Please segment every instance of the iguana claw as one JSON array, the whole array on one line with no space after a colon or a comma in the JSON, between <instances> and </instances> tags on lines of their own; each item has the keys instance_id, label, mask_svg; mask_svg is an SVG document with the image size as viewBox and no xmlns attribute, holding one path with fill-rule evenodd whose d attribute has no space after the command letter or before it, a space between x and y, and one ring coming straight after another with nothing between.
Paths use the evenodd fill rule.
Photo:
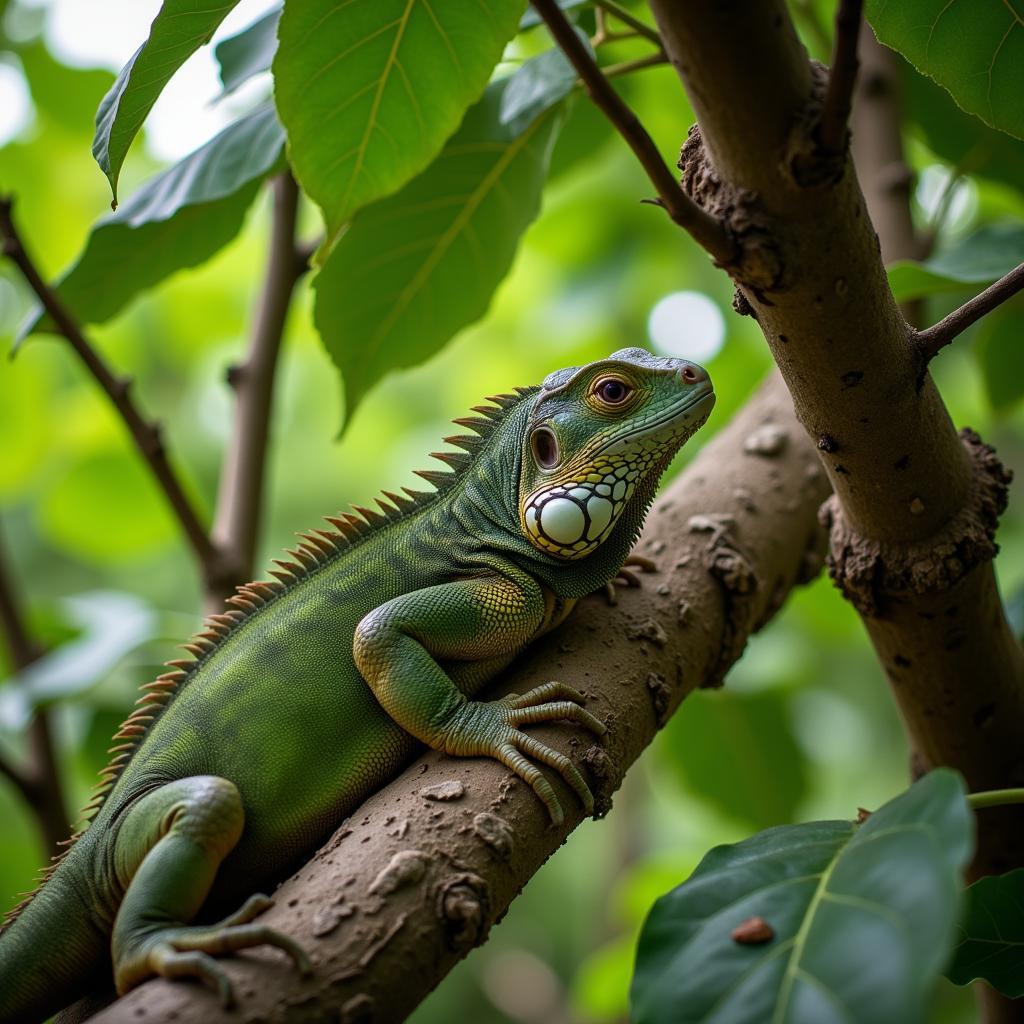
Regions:
<instances>
[{"instance_id":1,"label":"iguana claw","mask_svg":"<svg viewBox=\"0 0 1024 1024\"><path fill-rule=\"evenodd\" d=\"M484 731L488 740L472 744L472 753L487 754L494 757L530 785L538 797L545 805L554 824L561 824L565 815L550 784L530 758L556 770L576 793L588 814L593 811L594 801L590 788L569 757L522 731L523 725L562 720L574 721L599 736L607 733L607 727L578 703L584 699L580 692L560 682L548 682L522 694L508 696L499 701L466 705L466 713L472 717L466 724L471 731ZM451 752L470 753L465 744Z\"/></svg>"},{"instance_id":2,"label":"iguana claw","mask_svg":"<svg viewBox=\"0 0 1024 1024\"><path fill-rule=\"evenodd\" d=\"M314 968L304 949L291 938L267 926L249 923L273 904L273 900L260 893L249 898L237 912L214 924L197 926L179 926L162 929L148 940L141 942L131 965L120 965L118 990L123 993L153 975L170 979L188 977L198 979L217 992L223 1007L228 1008L234 1005L234 996L230 978L213 957L263 945L276 947L287 953L301 974L308 975Z\"/></svg>"}]
</instances>

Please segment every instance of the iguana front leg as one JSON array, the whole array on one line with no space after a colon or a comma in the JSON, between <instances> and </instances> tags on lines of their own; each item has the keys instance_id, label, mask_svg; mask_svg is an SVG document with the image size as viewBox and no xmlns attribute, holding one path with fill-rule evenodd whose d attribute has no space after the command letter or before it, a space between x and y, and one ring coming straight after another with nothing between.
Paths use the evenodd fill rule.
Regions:
<instances>
[{"instance_id":1,"label":"iguana front leg","mask_svg":"<svg viewBox=\"0 0 1024 1024\"><path fill-rule=\"evenodd\" d=\"M558 771L577 794L589 813L593 807L593 794L569 758L521 731L521 725L568 718L601 735L607 728L577 703L583 696L565 685L551 682L526 693L488 702L470 701L437 660L502 663L538 633L545 618L545 602L540 587L529 577L514 579L492 575L427 588L398 597L372 611L357 626L353 648L357 666L385 710L406 731L433 748L453 755L494 757L532 786L557 824L564 815L550 784L529 757ZM470 671L456 674L469 680L477 674Z\"/></svg>"}]
</instances>

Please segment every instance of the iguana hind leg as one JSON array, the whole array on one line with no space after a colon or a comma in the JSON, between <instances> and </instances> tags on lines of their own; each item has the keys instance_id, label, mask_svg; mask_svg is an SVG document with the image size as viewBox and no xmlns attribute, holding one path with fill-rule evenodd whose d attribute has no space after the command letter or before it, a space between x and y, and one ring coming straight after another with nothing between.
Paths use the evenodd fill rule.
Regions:
<instances>
[{"instance_id":1,"label":"iguana hind leg","mask_svg":"<svg viewBox=\"0 0 1024 1024\"><path fill-rule=\"evenodd\" d=\"M147 794L127 812L116 836L113 865L118 881L126 890L113 927L112 946L116 986L120 995L155 974L169 978L196 977L217 990L224 1005L230 1005L233 995L226 973L215 963L213 956L261 945L273 945L287 952L303 973L312 969L307 956L293 940L269 928L250 922L274 902L264 895L253 896L235 913L215 924L189 925L205 901L222 860L238 842L245 819L239 792L231 781L214 776L196 776L168 783Z\"/></svg>"},{"instance_id":2,"label":"iguana hind leg","mask_svg":"<svg viewBox=\"0 0 1024 1024\"><path fill-rule=\"evenodd\" d=\"M583 695L560 683L548 683L527 693L487 702L471 701L455 682L482 684L486 673L459 666L450 676L438 662L480 663L483 669L499 668L542 629L547 611L543 593L532 579L494 575L458 581L405 594L375 609L360 622L352 645L357 665L386 712L404 729L433 748L458 756L493 756L529 784L544 803L554 823L562 822L563 812L552 787L531 759L556 770L575 792L589 813L594 800L587 784L569 758L522 731L522 725L568 719L602 735L607 728L579 705Z\"/></svg>"}]
</instances>

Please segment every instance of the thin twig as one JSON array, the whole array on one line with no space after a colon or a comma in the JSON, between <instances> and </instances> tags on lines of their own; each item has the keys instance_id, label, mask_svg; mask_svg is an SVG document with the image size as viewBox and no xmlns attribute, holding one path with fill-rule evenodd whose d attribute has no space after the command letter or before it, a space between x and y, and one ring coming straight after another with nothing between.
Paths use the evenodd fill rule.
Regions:
<instances>
[{"instance_id":1,"label":"thin twig","mask_svg":"<svg viewBox=\"0 0 1024 1024\"><path fill-rule=\"evenodd\" d=\"M926 364L942 349L974 323L1024 288L1024 264L1021 264L976 296L927 329L913 332L911 337Z\"/></svg>"},{"instance_id":2,"label":"thin twig","mask_svg":"<svg viewBox=\"0 0 1024 1024\"><path fill-rule=\"evenodd\" d=\"M308 267L309 253L296 247L295 235L299 192L293 177L286 171L273 182L273 213L268 263L246 362L229 370L228 379L237 394L232 438L222 466L216 514L212 533L213 541L226 555L235 575L220 580L217 590L208 595L208 603L221 603L236 585L251 578L262 515L265 469L275 372L287 315L296 283Z\"/></svg>"},{"instance_id":3,"label":"thin twig","mask_svg":"<svg viewBox=\"0 0 1024 1024\"><path fill-rule=\"evenodd\" d=\"M608 80L639 70L655 66L663 65L669 62L668 55L663 52L645 57L606 66L601 71Z\"/></svg>"},{"instance_id":4,"label":"thin twig","mask_svg":"<svg viewBox=\"0 0 1024 1024\"><path fill-rule=\"evenodd\" d=\"M836 154L845 152L848 139L848 124L859 63L857 54L858 38L860 30L863 0L840 0L837 14L831 66L827 89L817 130L818 142L824 152Z\"/></svg>"},{"instance_id":5,"label":"thin twig","mask_svg":"<svg viewBox=\"0 0 1024 1024\"><path fill-rule=\"evenodd\" d=\"M727 266L736 259L736 246L723 225L692 200L682 189L641 122L613 88L593 59L584 42L576 33L554 0L533 0L533 6L546 24L555 41L573 65L593 100L632 149L658 193L656 202L666 210L673 221L685 229L720 265Z\"/></svg>"},{"instance_id":6,"label":"thin twig","mask_svg":"<svg viewBox=\"0 0 1024 1024\"><path fill-rule=\"evenodd\" d=\"M47 709L40 707L35 709L27 729L27 740L29 751L28 764L23 768L16 767L0 756L0 775L5 775L19 791L33 814L49 851L56 852L59 842L69 835L70 827L62 791ZM25 669L45 653L44 648L33 640L24 622L13 581L8 570L4 549L0 543L0 625L13 667L17 670Z\"/></svg>"},{"instance_id":7,"label":"thin twig","mask_svg":"<svg viewBox=\"0 0 1024 1024\"><path fill-rule=\"evenodd\" d=\"M12 215L13 199L0 197L0 233L4 254L14 262L48 314L115 407L129 431L139 452L155 476L208 582L220 572L219 554L211 542L197 513L169 462L158 423L145 420L130 395L130 379L116 377L84 335L78 324L51 287L46 284L26 250L14 223Z\"/></svg>"},{"instance_id":8,"label":"thin twig","mask_svg":"<svg viewBox=\"0 0 1024 1024\"><path fill-rule=\"evenodd\" d=\"M604 11L631 28L639 35L654 43L661 49L662 45L661 35L656 30L636 17L630 12L611 0L595 0L595 6L599 12Z\"/></svg>"}]
</instances>

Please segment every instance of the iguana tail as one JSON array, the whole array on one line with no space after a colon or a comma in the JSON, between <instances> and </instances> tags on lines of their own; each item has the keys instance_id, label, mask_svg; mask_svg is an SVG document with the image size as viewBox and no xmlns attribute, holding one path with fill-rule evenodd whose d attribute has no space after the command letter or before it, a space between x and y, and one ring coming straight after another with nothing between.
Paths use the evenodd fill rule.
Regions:
<instances>
[{"instance_id":1,"label":"iguana tail","mask_svg":"<svg viewBox=\"0 0 1024 1024\"><path fill-rule=\"evenodd\" d=\"M71 872L57 872L37 893L32 900L0 932L0 1024L28 1024L43 1020L81 996L98 982L109 979L109 936L104 934L94 912L87 905L86 889L80 893L69 885Z\"/></svg>"}]
</instances>

